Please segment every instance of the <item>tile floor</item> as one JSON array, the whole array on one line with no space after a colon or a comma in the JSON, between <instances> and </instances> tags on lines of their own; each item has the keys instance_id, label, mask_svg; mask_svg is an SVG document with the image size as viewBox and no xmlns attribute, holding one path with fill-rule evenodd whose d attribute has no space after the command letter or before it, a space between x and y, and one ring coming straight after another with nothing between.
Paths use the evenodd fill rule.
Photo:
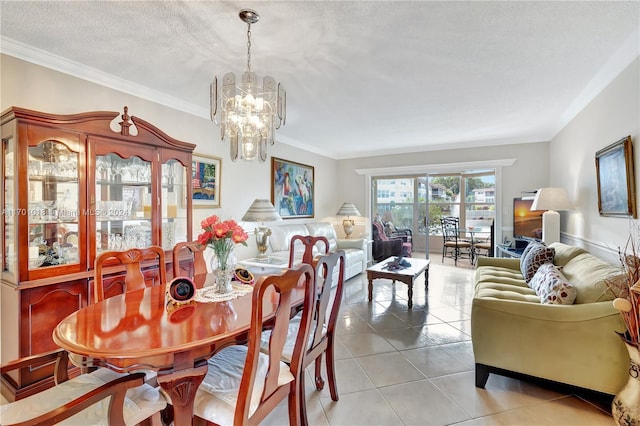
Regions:
<instances>
[{"instance_id":1,"label":"tile floor","mask_svg":"<svg viewBox=\"0 0 640 426\"><path fill-rule=\"evenodd\" d=\"M474 361L470 337L470 315L474 270L442 264L440 256L432 255L429 292L424 290L424 279L420 278L414 287L413 310L407 310L407 287L401 283L392 284L389 280L374 280L374 302L368 303L366 275L362 274L347 281L337 334L336 366L340 399L337 403L330 399L327 385L322 392L314 390L311 369L307 370L307 406L310 425L354 426L362 425L613 425L612 417L598 406L576 396L564 394L530 383L491 374L485 390L476 388L474 384ZM282 405L265 420L264 425L288 425L286 403Z\"/></svg>"}]
</instances>

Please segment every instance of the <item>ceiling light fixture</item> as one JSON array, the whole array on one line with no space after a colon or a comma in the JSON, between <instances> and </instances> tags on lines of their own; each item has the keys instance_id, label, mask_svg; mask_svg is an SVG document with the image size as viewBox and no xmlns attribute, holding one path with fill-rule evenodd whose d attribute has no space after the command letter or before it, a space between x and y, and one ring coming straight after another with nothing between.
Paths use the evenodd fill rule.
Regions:
<instances>
[{"instance_id":1,"label":"ceiling light fixture","mask_svg":"<svg viewBox=\"0 0 640 426\"><path fill-rule=\"evenodd\" d=\"M274 145L275 130L286 123L286 93L283 87L272 77L266 76L261 80L255 73L251 72L251 25L259 21L259 16L256 11L248 9L242 9L239 14L240 19L248 24L247 35L247 71L242 74L240 83L236 83L236 75L231 72L225 74L222 78L222 92L218 93L218 78L215 77L210 87L211 119L221 127L221 139L230 141L230 154L233 161L239 159L251 161L257 157L260 162L265 162L267 155L267 144Z\"/></svg>"}]
</instances>

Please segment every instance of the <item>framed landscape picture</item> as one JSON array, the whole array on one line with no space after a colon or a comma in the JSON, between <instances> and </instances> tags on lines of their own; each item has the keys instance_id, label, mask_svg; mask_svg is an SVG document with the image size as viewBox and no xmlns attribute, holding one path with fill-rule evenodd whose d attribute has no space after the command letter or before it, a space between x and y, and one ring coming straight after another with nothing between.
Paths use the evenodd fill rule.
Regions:
<instances>
[{"instance_id":1,"label":"framed landscape picture","mask_svg":"<svg viewBox=\"0 0 640 426\"><path fill-rule=\"evenodd\" d=\"M632 142L631 137L628 136L596 152L596 168L598 199L598 208L601 216L636 217L635 185Z\"/></svg>"},{"instance_id":2,"label":"framed landscape picture","mask_svg":"<svg viewBox=\"0 0 640 426\"><path fill-rule=\"evenodd\" d=\"M220 207L221 171L221 159L217 157L199 154L194 153L192 157L192 174L191 178L192 190L192 207Z\"/></svg>"},{"instance_id":3,"label":"framed landscape picture","mask_svg":"<svg viewBox=\"0 0 640 426\"><path fill-rule=\"evenodd\" d=\"M314 167L281 159L272 157L271 201L278 212L283 219L300 218L310 218L314 217Z\"/></svg>"}]
</instances>

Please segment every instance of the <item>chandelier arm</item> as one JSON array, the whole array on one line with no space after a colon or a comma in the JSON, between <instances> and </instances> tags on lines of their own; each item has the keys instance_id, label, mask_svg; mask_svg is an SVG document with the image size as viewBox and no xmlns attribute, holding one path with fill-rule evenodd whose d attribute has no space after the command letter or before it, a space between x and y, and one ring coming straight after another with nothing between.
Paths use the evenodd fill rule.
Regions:
<instances>
[{"instance_id":1,"label":"chandelier arm","mask_svg":"<svg viewBox=\"0 0 640 426\"><path fill-rule=\"evenodd\" d=\"M215 77L210 85L210 102L211 120L217 125L221 124L216 120L218 98L217 100L218 93L217 76L213 76Z\"/></svg>"}]
</instances>

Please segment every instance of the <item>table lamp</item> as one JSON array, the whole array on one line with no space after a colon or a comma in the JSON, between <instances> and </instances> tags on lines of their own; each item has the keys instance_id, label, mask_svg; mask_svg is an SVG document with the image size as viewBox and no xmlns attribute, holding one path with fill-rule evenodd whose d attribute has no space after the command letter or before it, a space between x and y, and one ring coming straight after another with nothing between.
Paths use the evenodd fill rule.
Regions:
<instances>
[{"instance_id":1,"label":"table lamp","mask_svg":"<svg viewBox=\"0 0 640 426\"><path fill-rule=\"evenodd\" d=\"M264 226L264 222L282 221L282 219L271 202L265 199L256 199L251 205L244 215L241 220L245 222L261 222L263 226L256 227L254 230L258 252L258 258L266 258L267 256L266 252L268 247L269 239L271 232L269 228Z\"/></svg>"},{"instance_id":2,"label":"table lamp","mask_svg":"<svg viewBox=\"0 0 640 426\"><path fill-rule=\"evenodd\" d=\"M573 207L564 188L548 187L546 188L541 188L537 191L533 202L530 209L532 210L545 210L542 217L543 224L542 239L545 245L560 241L560 215L558 211L572 210Z\"/></svg>"},{"instance_id":3,"label":"table lamp","mask_svg":"<svg viewBox=\"0 0 640 426\"><path fill-rule=\"evenodd\" d=\"M360 212L357 209L353 203L345 202L341 207L336 214L338 216L347 216L347 219L344 219L342 224L347 240L353 231L353 228L355 224L354 220L349 218L352 216L361 216Z\"/></svg>"}]
</instances>

